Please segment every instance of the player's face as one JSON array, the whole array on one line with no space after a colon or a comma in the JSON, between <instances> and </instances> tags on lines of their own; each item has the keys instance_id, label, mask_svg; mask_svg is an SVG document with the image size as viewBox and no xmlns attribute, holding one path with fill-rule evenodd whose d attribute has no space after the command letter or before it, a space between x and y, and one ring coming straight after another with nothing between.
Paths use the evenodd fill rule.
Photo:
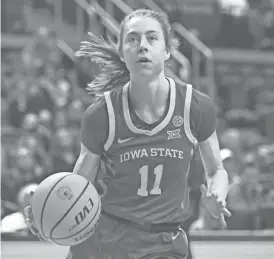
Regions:
<instances>
[{"instance_id":1,"label":"player's face","mask_svg":"<svg viewBox=\"0 0 274 259\"><path fill-rule=\"evenodd\" d=\"M148 17L134 17L126 23L124 28L123 43L123 53L121 53L121 58L126 64L130 72L131 76L136 78L145 77L154 77L160 74L164 69L164 65L165 61L169 58L170 53L167 51L165 42L164 33L160 23L156 19Z\"/></svg>"}]
</instances>

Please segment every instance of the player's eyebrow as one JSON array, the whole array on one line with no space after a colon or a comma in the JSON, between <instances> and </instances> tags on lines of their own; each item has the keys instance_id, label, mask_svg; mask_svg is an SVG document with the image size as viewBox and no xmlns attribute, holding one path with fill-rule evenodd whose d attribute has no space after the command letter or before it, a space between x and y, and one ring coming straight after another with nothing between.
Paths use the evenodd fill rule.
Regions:
<instances>
[{"instance_id":1,"label":"player's eyebrow","mask_svg":"<svg viewBox=\"0 0 274 259\"><path fill-rule=\"evenodd\" d=\"M126 36L134 35L138 34L136 35L141 34L141 32L132 30L128 32ZM154 30L149 30L145 32L145 34L149 34L154 33L159 34L159 32Z\"/></svg>"}]
</instances>

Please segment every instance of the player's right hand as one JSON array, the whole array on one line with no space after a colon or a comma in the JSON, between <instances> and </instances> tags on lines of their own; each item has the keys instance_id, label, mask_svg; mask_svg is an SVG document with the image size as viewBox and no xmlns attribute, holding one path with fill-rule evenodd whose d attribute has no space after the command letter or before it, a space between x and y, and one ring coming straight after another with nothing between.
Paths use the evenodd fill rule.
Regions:
<instances>
[{"instance_id":1,"label":"player's right hand","mask_svg":"<svg viewBox=\"0 0 274 259\"><path fill-rule=\"evenodd\" d=\"M25 221L26 223L33 235L37 236L39 239L39 240L43 241L47 240L44 236L40 234L40 233L35 226L34 220L33 218L31 206L30 205L26 207L25 207L24 211L24 215ZM34 193L31 193L31 197L33 194Z\"/></svg>"}]
</instances>

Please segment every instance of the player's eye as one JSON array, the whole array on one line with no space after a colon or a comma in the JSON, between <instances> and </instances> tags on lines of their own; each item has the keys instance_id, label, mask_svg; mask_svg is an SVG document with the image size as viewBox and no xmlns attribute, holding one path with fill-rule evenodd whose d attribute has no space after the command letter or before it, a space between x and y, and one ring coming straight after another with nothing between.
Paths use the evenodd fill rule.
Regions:
<instances>
[{"instance_id":1,"label":"player's eye","mask_svg":"<svg viewBox=\"0 0 274 259\"><path fill-rule=\"evenodd\" d=\"M156 41L158 39L156 35L152 35L148 37L148 40L151 42Z\"/></svg>"},{"instance_id":2,"label":"player's eye","mask_svg":"<svg viewBox=\"0 0 274 259\"><path fill-rule=\"evenodd\" d=\"M128 37L128 42L133 43L135 43L137 41L137 37L135 36L132 36Z\"/></svg>"}]
</instances>

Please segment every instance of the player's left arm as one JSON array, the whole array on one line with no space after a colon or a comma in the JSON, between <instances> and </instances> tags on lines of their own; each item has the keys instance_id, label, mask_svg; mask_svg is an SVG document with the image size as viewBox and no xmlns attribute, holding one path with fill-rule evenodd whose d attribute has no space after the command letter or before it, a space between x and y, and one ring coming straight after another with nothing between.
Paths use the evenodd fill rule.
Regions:
<instances>
[{"instance_id":1,"label":"player's left arm","mask_svg":"<svg viewBox=\"0 0 274 259\"><path fill-rule=\"evenodd\" d=\"M220 156L220 150L217 135L215 130L212 135L207 139L199 143L199 148L205 171L207 179L208 184L208 188L204 185L201 186L201 195L202 203L206 210L215 218L220 218L224 227L226 225L224 220L223 215L230 216L232 215L227 209L225 200L227 196L228 190L228 175L226 171L223 166L222 160Z\"/></svg>"},{"instance_id":2,"label":"player's left arm","mask_svg":"<svg viewBox=\"0 0 274 259\"><path fill-rule=\"evenodd\" d=\"M217 135L215 130L207 139L203 141L198 144L201 156L206 174L208 182L208 186L209 192L217 195L220 200L225 201L228 191L228 175L225 169L224 169L222 160L220 154L220 150Z\"/></svg>"},{"instance_id":3,"label":"player's left arm","mask_svg":"<svg viewBox=\"0 0 274 259\"><path fill-rule=\"evenodd\" d=\"M230 212L225 207L225 200L227 196L228 188L228 174L224 168L220 154L220 150L219 143L216 132L217 118L215 105L209 97L196 90L193 90L191 109L191 121L192 125L191 129L198 142L198 146L205 171L208 187L204 185L201 186L202 200L203 204L213 217L219 218L224 214L230 217Z\"/></svg>"}]
</instances>

